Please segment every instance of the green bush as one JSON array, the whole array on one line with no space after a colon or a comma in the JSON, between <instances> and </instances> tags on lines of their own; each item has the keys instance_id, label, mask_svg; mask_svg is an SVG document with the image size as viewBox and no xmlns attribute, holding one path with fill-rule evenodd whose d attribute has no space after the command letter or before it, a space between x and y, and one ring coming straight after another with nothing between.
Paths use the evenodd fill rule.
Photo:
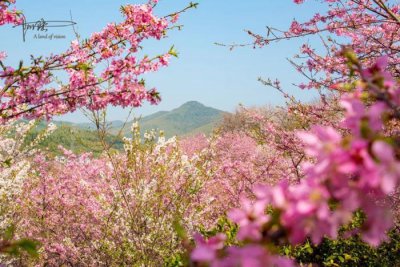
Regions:
<instances>
[{"instance_id":1,"label":"green bush","mask_svg":"<svg viewBox=\"0 0 400 267\"><path fill-rule=\"evenodd\" d=\"M396 267L400 266L400 225L396 225L388 234L388 240L376 248L372 247L361 240L357 235L347 238L341 237L336 240L332 240L327 238L323 239L319 245L314 245L309 241L297 246L279 246L282 255L288 256L294 259L301 265L306 266L310 264L320 266L339 267ZM238 227L226 218L221 218L213 229L209 230L202 230L201 234L206 237L214 236L218 233L224 233L227 237L226 246L241 245L236 240L236 236ZM345 231L355 230L362 225L364 217L362 212L357 212L352 223L342 228L342 231L338 234L342 236ZM183 266L181 265L167 265L170 266Z\"/></svg>"},{"instance_id":2,"label":"green bush","mask_svg":"<svg viewBox=\"0 0 400 267\"><path fill-rule=\"evenodd\" d=\"M300 246L292 247L287 246L282 248L282 253L288 256L295 258L297 262L305 265L310 263L317 264L320 266L347 266L352 267L356 266L371 267L389 267L400 266L400 233L398 225L388 233L388 240L380 246L376 248L374 248L365 243L357 236L345 239L346 238L340 238L337 240L324 239L319 245L312 245L309 241Z\"/></svg>"}]
</instances>

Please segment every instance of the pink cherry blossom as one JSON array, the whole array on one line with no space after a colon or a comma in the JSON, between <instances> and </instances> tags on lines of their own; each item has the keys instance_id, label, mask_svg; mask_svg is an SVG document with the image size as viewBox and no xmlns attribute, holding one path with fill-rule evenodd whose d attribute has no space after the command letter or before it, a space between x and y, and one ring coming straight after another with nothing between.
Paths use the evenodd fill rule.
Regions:
<instances>
[{"instance_id":1,"label":"pink cherry blossom","mask_svg":"<svg viewBox=\"0 0 400 267\"><path fill-rule=\"evenodd\" d=\"M61 54L38 59L32 58L32 66L24 66L17 70L6 65L0 73L0 78L4 83L3 89L0 95L0 108L1 120L5 121L14 118L43 118L50 119L52 116L74 111L79 108L86 108L90 110L97 110L102 109L109 105L127 107L140 107L144 101L148 101L152 104L157 104L161 99L155 88L149 90L145 88L141 76L148 72L155 72L161 68L167 66L171 55L177 55L173 50L157 56L152 59L146 56L141 59L137 54L143 41L150 39L160 40L166 36L166 32L171 25L176 22L178 12L173 13L175 17L171 22L167 17L158 17L153 14L154 0L148 3L140 5L126 5L121 9L125 20L119 24L114 23L106 25L102 31L93 34L84 42L73 41L69 49ZM17 23L17 13L13 11L8 11L9 5L3 2L0 6L0 23ZM69 77L68 81L58 85L53 84L60 70L65 72ZM110 63L107 68L101 71L97 71L99 66L106 61ZM16 19L11 19L3 14L14 14ZM105 89L100 85L109 83L109 88Z\"/></svg>"},{"instance_id":2,"label":"pink cherry blossom","mask_svg":"<svg viewBox=\"0 0 400 267\"><path fill-rule=\"evenodd\" d=\"M191 254L191 258L195 261L203 261L210 262L216 259L217 257L217 251L223 248L226 237L222 234L219 234L206 240L204 240L202 236L198 234L197 233L194 237L197 246L196 247L192 252Z\"/></svg>"},{"instance_id":3,"label":"pink cherry blossom","mask_svg":"<svg viewBox=\"0 0 400 267\"><path fill-rule=\"evenodd\" d=\"M234 209L229 212L228 217L233 221L237 223L240 227L238 234L238 239L241 240L249 239L254 241L262 239L261 232L261 226L269 220L269 216L265 214L266 205L266 201L257 201L253 203L246 199L241 200L241 209Z\"/></svg>"}]
</instances>

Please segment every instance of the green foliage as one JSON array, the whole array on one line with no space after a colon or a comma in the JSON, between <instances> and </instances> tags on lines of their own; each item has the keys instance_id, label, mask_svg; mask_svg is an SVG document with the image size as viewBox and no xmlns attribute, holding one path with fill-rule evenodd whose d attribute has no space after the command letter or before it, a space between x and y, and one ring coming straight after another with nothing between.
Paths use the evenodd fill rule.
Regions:
<instances>
[{"instance_id":1,"label":"green foliage","mask_svg":"<svg viewBox=\"0 0 400 267\"><path fill-rule=\"evenodd\" d=\"M388 233L388 240L377 248L372 247L361 240L358 234L348 238L343 237L345 233L351 231L357 231L358 228L361 227L365 219L365 215L362 211L358 211L354 215L352 222L342 228L339 234L339 238L335 240L324 238L320 245L314 245L308 241L301 245L297 246L285 246L281 248L282 254L295 258L299 263L306 264L311 263L329 267L347 266L386 267L399 266L400 262L400 234L398 225Z\"/></svg>"},{"instance_id":2,"label":"green foliage","mask_svg":"<svg viewBox=\"0 0 400 267\"><path fill-rule=\"evenodd\" d=\"M5 248L3 252L12 256L19 256L22 252L26 252L27 253L31 256L33 257L37 257L38 255L38 243L32 240L26 239L21 239L11 243Z\"/></svg>"},{"instance_id":3,"label":"green foliage","mask_svg":"<svg viewBox=\"0 0 400 267\"><path fill-rule=\"evenodd\" d=\"M50 136L41 142L38 147L43 150L48 152L53 155L60 155L59 145L60 145L69 150L71 150L75 153L80 154L86 152L92 152L96 156L100 155L103 152L104 148L99 139L98 135L95 131L79 129L78 127L62 124L57 127L57 128ZM112 135L108 135L106 139L108 144L114 144L113 148L117 150L122 150L123 146L122 138ZM30 133L27 137L27 141L28 143L35 139L38 134L39 134L42 127L39 125L38 129Z\"/></svg>"},{"instance_id":4,"label":"green foliage","mask_svg":"<svg viewBox=\"0 0 400 267\"><path fill-rule=\"evenodd\" d=\"M239 245L239 244L236 238L237 233L238 229L237 225L233 223L226 217L221 217L212 229L206 229L203 227L199 229L199 233L204 237L210 237L214 236L219 233L225 234L227 238L225 245L230 246L235 245ZM188 266L189 264L188 253L180 253L167 258L164 263L164 267L169 267ZM187 243L186 246L192 246L195 244L187 240L186 232L184 232L184 228L177 222L174 227L177 234L180 239L183 240L183 243Z\"/></svg>"},{"instance_id":5,"label":"green foliage","mask_svg":"<svg viewBox=\"0 0 400 267\"><path fill-rule=\"evenodd\" d=\"M15 228L13 225L7 228L3 234L2 239L0 243L0 252L1 254L5 254L13 257L17 257L21 255L21 253L26 252L29 256L33 257L37 257L38 255L38 246L39 246L38 242L28 239L22 239L14 240Z\"/></svg>"},{"instance_id":6,"label":"green foliage","mask_svg":"<svg viewBox=\"0 0 400 267\"><path fill-rule=\"evenodd\" d=\"M341 237L337 240L333 240L325 238L319 245L314 245L309 241L297 246L284 245L279 247L281 254L287 256L294 258L298 263L306 266L309 264L317 264L317 266L336 267L353 267L357 266L368 267L387 267L400 266L400 228L398 224L388 234L388 240L380 246L376 248L372 247L361 240L358 235L348 238ZM205 237L209 237L214 236L218 233L224 233L227 237L226 246L241 245L235 238L239 227L224 217L219 219L215 227L210 230L203 229L199 232ZM356 212L353 221L348 225L342 228L340 236L346 231L350 231L360 226L365 218L363 212ZM181 265L166 265L169 266L183 266Z\"/></svg>"},{"instance_id":7,"label":"green foliage","mask_svg":"<svg viewBox=\"0 0 400 267\"><path fill-rule=\"evenodd\" d=\"M169 51L168 53L173 56L177 58L178 58L178 53L175 48L176 47L172 46Z\"/></svg>"},{"instance_id":8,"label":"green foliage","mask_svg":"<svg viewBox=\"0 0 400 267\"><path fill-rule=\"evenodd\" d=\"M188 259L183 255L174 255L165 260L163 267L175 267L184 266L188 266Z\"/></svg>"},{"instance_id":9,"label":"green foliage","mask_svg":"<svg viewBox=\"0 0 400 267\"><path fill-rule=\"evenodd\" d=\"M236 237L238 230L238 226L227 218L228 217L223 217L219 219L218 220L216 224L212 229L208 230L204 229L200 229L200 233L205 237L209 237L214 236L219 233L221 233L225 234L227 238L225 242L227 246L237 245L239 244L236 238Z\"/></svg>"},{"instance_id":10,"label":"green foliage","mask_svg":"<svg viewBox=\"0 0 400 267\"><path fill-rule=\"evenodd\" d=\"M400 235L399 228L393 228L388 234L389 240L377 248L374 248L365 243L357 236L349 238L340 238L336 240L333 240L325 238L318 246L313 245L309 242L307 242L302 245L294 247L286 246L281 248L282 254L295 258L299 263L306 264L312 263L321 266L337 267L338 266L352 266L385 267L400 266Z\"/></svg>"}]
</instances>

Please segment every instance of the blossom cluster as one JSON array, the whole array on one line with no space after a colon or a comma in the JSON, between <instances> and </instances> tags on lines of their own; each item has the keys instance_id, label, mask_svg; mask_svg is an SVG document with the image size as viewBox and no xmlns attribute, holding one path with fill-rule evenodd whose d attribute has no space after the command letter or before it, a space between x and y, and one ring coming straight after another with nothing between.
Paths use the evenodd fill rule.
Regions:
<instances>
[{"instance_id":1,"label":"blossom cluster","mask_svg":"<svg viewBox=\"0 0 400 267\"><path fill-rule=\"evenodd\" d=\"M13 237L9 236L9 240L8 244L3 239L9 229L13 227L18 218L18 213L19 207L17 200L22 194L25 181L30 175L32 170L32 165L31 158L38 152L36 148L38 144L49 136L55 129L55 125L51 124L34 139L30 142L28 136L35 126L35 122L31 121L27 123L11 121L0 127L0 201L0 232L3 242L0 247L2 252L6 249ZM6 263L3 257L1 257L2 262Z\"/></svg>"},{"instance_id":2,"label":"blossom cluster","mask_svg":"<svg viewBox=\"0 0 400 267\"><path fill-rule=\"evenodd\" d=\"M198 231L201 225L208 227L212 224L209 213L214 211L207 200L203 199L204 183L198 169L199 157L190 158L183 153L176 139L166 139L154 132L146 134L146 138L142 140L138 123L133 123L133 137L124 139L124 151L110 157L104 155L99 158L95 158L89 154L76 155L70 151L63 149L63 155L53 158L40 153L33 159L29 179L25 179L16 200L20 209L16 212L17 235L39 241L41 245L40 255L37 259L25 257L19 260L25 265L41 265L46 264L51 266L70 265L98 265L159 266L170 257L184 251L175 228L177 224L182 225L188 234Z\"/></svg>"},{"instance_id":3,"label":"blossom cluster","mask_svg":"<svg viewBox=\"0 0 400 267\"><path fill-rule=\"evenodd\" d=\"M15 7L11 9L10 8L11 5L15 4L15 0L7 0L5 1L1 1L0 6L0 26L6 24L11 24L18 25L22 22L22 18L21 14L17 11Z\"/></svg>"},{"instance_id":4,"label":"blossom cluster","mask_svg":"<svg viewBox=\"0 0 400 267\"><path fill-rule=\"evenodd\" d=\"M82 41L76 40L72 41L69 49L60 55L51 55L45 58L41 57L32 59L32 66L24 66L23 61L17 69L2 63L0 78L2 82L2 92L0 96L0 115L3 122L13 118L50 118L56 114L62 114L73 111L79 108L86 108L90 110L99 110L109 105L127 107L139 107L145 100L155 105L161 99L156 89L146 89L144 80L140 76L145 73L157 71L160 67L167 66L171 56L176 56L176 51L172 48L164 54L151 58L147 56L140 58L138 53L142 48L142 41L150 39L159 40L166 36L167 31L177 19L177 12L171 17L158 17L153 14L154 3L152 1L146 4L138 5L125 5L121 10L125 18L123 22L108 24L102 31L94 33L86 40ZM63 71L69 78L65 81L56 78ZM1 7L2 12L6 12L8 5L2 2ZM99 67L104 63L108 63L106 69ZM0 61L6 55L0 54ZM109 85L104 87L104 83Z\"/></svg>"},{"instance_id":5,"label":"blossom cluster","mask_svg":"<svg viewBox=\"0 0 400 267\"><path fill-rule=\"evenodd\" d=\"M223 237L219 236L205 241L199 237L196 242L196 247L192 253L192 260L209 263L213 266L228 266L233 261L238 266L246 266L241 256L242 250L256 247L252 250L257 256L245 252L245 261L257 260L256 264L250 266L280 266L284 263L270 263L277 259L266 251L261 252L264 244L280 244L284 242L299 244L310 238L316 245L325 237L336 238L340 227L349 223L356 211L361 210L365 213L366 218L359 232L364 241L374 246L379 245L385 238L385 232L392 226L393 220L390 213L390 208L382 201L397 190L400 180L400 162L396 156L396 147L386 140L382 134L385 120L383 114L394 114L400 104L397 97L400 92L399 86L385 70L387 66L387 58L382 58L369 68L359 70L362 78L355 91L342 96L342 105L345 109L345 116L342 124L351 134L343 135L331 126L313 126L310 131L298 131L298 137L304 142L306 154L310 160L302 165L306 176L297 184L291 185L283 179L277 186L265 186L259 185L254 188L255 199L242 198L241 208L232 209L227 216L239 226L238 239L248 244L242 248L228 249L220 257L223 246ZM367 106L361 98L364 92L369 93L369 99L381 97ZM273 210L266 214L268 206ZM291 262L285 262L289 267ZM377 88L381 95L377 95Z\"/></svg>"},{"instance_id":6,"label":"blossom cluster","mask_svg":"<svg viewBox=\"0 0 400 267\"><path fill-rule=\"evenodd\" d=\"M382 55L388 56L389 67L397 78L399 71L398 66L399 60L398 53L392 53L400 48L398 42L400 37L398 29L400 22L400 4L387 0L372 1L362 0L358 1L346 0L325 0L321 3L326 5L326 11L315 13L311 19L302 22L295 19L287 30L281 30L268 26L267 36L249 32L254 39L254 47L262 47L277 41L298 38L310 38L317 37L317 40L322 40L323 51L306 42L301 46L299 54L291 62L299 73L305 78L305 82L298 84L300 89L329 89L335 92L342 88L330 86L346 81L348 70L344 59L335 55L341 50L342 46L347 46L353 50L364 64L369 65ZM305 0L293 0L297 4L303 4Z\"/></svg>"}]
</instances>

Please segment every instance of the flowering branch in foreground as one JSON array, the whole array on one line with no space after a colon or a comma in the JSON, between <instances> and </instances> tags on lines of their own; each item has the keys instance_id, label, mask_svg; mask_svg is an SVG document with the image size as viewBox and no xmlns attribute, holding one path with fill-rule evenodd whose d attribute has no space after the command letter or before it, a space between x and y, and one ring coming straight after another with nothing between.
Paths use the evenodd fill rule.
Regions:
<instances>
[{"instance_id":1,"label":"flowering branch in foreground","mask_svg":"<svg viewBox=\"0 0 400 267\"><path fill-rule=\"evenodd\" d=\"M99 110L109 105L127 107L139 107L145 100L156 105L160 99L159 93L154 89L146 90L144 80L139 77L146 72L155 72L160 68L167 65L171 56L178 56L173 47L166 53L152 58L148 56L140 58L138 54L144 40L151 39L159 40L165 37L168 30L172 28L181 12L177 12L164 17L158 17L153 14L153 9L158 1L151 1L146 4L140 5L127 5L120 8L124 16L124 21L120 23L110 23L101 31L92 34L90 38L82 42L76 40L72 41L70 48L62 54L45 57L32 58L32 65L28 67L21 62L18 68L7 66L1 61L7 56L3 51L0 55L0 79L2 84L0 88L0 121L4 122L13 118L45 118L50 119L52 116L74 111L79 108L86 108L90 110ZM0 25L7 23L20 23L16 12L6 10L10 5L2 2L0 6ZM60 74L66 73L69 81L62 83L56 78ZM105 83L112 85L105 90L101 85ZM107 66L105 69L99 69L105 62ZM196 6L191 4L182 11Z\"/></svg>"},{"instance_id":2,"label":"flowering branch in foreground","mask_svg":"<svg viewBox=\"0 0 400 267\"><path fill-rule=\"evenodd\" d=\"M298 137L304 142L306 154L311 160L303 165L305 176L298 184L290 185L284 181L274 187L258 185L254 189L255 199L243 199L241 208L231 210L227 216L239 226L237 238L246 244L242 247L232 247L224 249L224 235L219 235L206 241L199 237L196 238L196 247L192 252L191 257L194 262L208 263L212 266L294 266L293 262L274 255L274 246L281 244L300 244L308 238L317 244L325 237L336 238L340 227L351 222L354 213L360 210L365 213L366 218L358 233L364 241L374 246L379 245L386 237L386 232L393 224L389 206L384 205L384 199L396 191L400 180L400 162L397 157L398 147L387 137L382 134L385 122L395 118L400 104L400 86L385 70L387 66L387 57L381 57L371 68L363 69L351 53L346 53L351 65L359 72L361 80L355 84L355 92L343 95L341 103L346 112L342 124L350 133L344 136L330 126L315 126L309 131L298 132ZM272 211L267 213L267 208Z\"/></svg>"}]
</instances>

